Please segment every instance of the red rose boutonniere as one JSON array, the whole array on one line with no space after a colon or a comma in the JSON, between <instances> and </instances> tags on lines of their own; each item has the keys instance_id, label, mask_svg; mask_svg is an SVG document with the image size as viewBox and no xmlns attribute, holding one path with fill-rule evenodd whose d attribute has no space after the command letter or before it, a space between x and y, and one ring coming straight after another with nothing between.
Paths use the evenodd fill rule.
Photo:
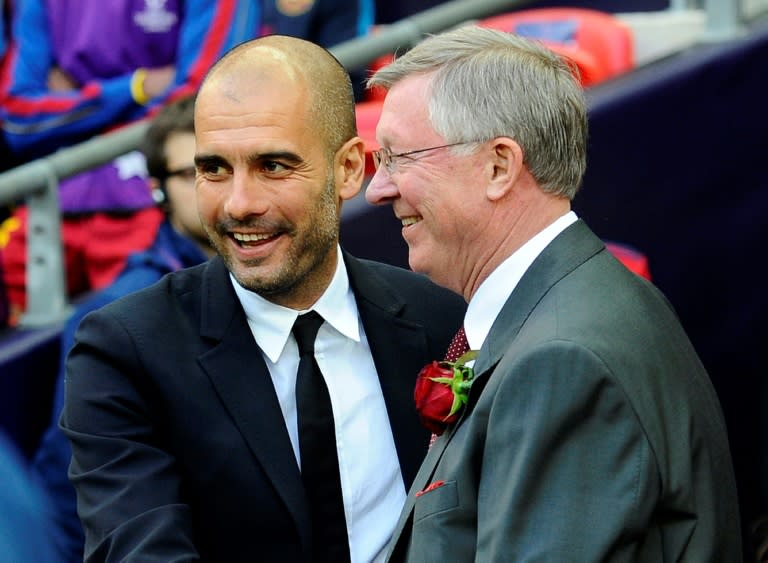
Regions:
<instances>
[{"instance_id":1,"label":"red rose boutonniere","mask_svg":"<svg viewBox=\"0 0 768 563\"><path fill-rule=\"evenodd\" d=\"M416 405L422 424L436 435L441 435L447 427L458 419L461 410L467 401L469 390L473 382L474 374L473 369L464 363L475 359L478 351L469 351L454 362L440 362L434 361L423 368L418 374L414 394Z\"/></svg>"}]
</instances>

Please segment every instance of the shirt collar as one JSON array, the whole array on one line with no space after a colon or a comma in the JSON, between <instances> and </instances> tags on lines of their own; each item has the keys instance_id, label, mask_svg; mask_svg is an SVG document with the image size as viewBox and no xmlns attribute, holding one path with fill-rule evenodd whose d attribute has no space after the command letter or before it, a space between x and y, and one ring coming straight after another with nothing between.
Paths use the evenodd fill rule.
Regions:
<instances>
[{"instance_id":1,"label":"shirt collar","mask_svg":"<svg viewBox=\"0 0 768 563\"><path fill-rule=\"evenodd\" d=\"M346 337L358 342L360 338L357 307L349 283L348 275L340 249L337 245L337 265L331 282L321 297L307 311L299 311L274 304L257 294L242 287L230 273L230 279L239 300L245 312L250 327L258 345L272 362L276 363L283 352L294 323L299 314L314 310L335 330Z\"/></svg>"},{"instance_id":2,"label":"shirt collar","mask_svg":"<svg viewBox=\"0 0 768 563\"><path fill-rule=\"evenodd\" d=\"M574 211L569 211L530 239L496 268L480 286L469 302L464 323L467 339L472 350L479 350L484 342L496 318L523 275L542 251L564 230L578 219Z\"/></svg>"}]
</instances>

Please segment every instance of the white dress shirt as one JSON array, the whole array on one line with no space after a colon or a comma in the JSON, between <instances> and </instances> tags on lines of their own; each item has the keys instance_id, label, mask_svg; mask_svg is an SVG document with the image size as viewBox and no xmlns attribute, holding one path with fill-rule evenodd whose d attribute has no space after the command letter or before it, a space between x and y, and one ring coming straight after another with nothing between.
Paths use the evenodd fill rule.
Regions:
<instances>
[{"instance_id":1,"label":"white dress shirt","mask_svg":"<svg viewBox=\"0 0 768 563\"><path fill-rule=\"evenodd\" d=\"M543 250L563 231L578 219L574 211L569 211L533 237L499 265L482 283L469 302L465 316L464 327L471 350L480 350L496 318L523 275Z\"/></svg>"},{"instance_id":2,"label":"white dress shirt","mask_svg":"<svg viewBox=\"0 0 768 563\"><path fill-rule=\"evenodd\" d=\"M312 308L326 320L318 332L315 343L315 357L328 388L333 410L342 491L352 563L384 561L386 545L393 531L406 497L406 493L381 388L340 250L337 247L338 265L330 285ZM305 312L279 306L242 287L230 276L233 286L246 314L251 331L262 352L273 382L297 461L300 465L295 388L299 359L297 345L291 331L298 314Z\"/></svg>"}]
</instances>

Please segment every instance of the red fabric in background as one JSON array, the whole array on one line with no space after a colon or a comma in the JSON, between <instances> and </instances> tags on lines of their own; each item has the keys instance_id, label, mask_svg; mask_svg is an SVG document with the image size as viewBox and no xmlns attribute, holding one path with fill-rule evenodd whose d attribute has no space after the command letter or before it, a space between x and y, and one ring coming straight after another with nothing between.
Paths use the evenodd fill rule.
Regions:
<instances>
[{"instance_id":1,"label":"red fabric in background","mask_svg":"<svg viewBox=\"0 0 768 563\"><path fill-rule=\"evenodd\" d=\"M145 249L152 244L163 217L163 212L155 208L149 208L126 214L97 213L76 217L65 217L62 221L62 237L63 241L67 292L70 297L106 286L120 273L129 254ZM27 208L20 208L13 215L19 219L20 225L10 236L7 246L0 251L3 279L12 313L10 324L14 324L15 317L26 308L26 255Z\"/></svg>"},{"instance_id":2,"label":"red fabric in background","mask_svg":"<svg viewBox=\"0 0 768 563\"><path fill-rule=\"evenodd\" d=\"M614 242L606 242L606 249L610 252L631 271L651 281L651 274L647 257L637 250L628 246Z\"/></svg>"}]
</instances>

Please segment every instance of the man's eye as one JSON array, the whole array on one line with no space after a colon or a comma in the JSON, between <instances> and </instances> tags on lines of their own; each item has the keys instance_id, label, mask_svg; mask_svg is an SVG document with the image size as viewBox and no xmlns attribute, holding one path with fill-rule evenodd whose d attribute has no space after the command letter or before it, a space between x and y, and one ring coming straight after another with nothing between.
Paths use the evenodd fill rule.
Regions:
<instances>
[{"instance_id":1,"label":"man's eye","mask_svg":"<svg viewBox=\"0 0 768 563\"><path fill-rule=\"evenodd\" d=\"M220 177L227 174L228 170L224 166L220 165L212 164L207 164L200 167L200 173L207 177Z\"/></svg>"},{"instance_id":2,"label":"man's eye","mask_svg":"<svg viewBox=\"0 0 768 563\"><path fill-rule=\"evenodd\" d=\"M395 167L408 164L416 161L417 159L409 155L394 155L390 158Z\"/></svg>"},{"instance_id":3,"label":"man's eye","mask_svg":"<svg viewBox=\"0 0 768 563\"><path fill-rule=\"evenodd\" d=\"M262 165L265 172L272 174L279 174L288 171L288 167L281 163L276 161L264 161Z\"/></svg>"}]
</instances>

